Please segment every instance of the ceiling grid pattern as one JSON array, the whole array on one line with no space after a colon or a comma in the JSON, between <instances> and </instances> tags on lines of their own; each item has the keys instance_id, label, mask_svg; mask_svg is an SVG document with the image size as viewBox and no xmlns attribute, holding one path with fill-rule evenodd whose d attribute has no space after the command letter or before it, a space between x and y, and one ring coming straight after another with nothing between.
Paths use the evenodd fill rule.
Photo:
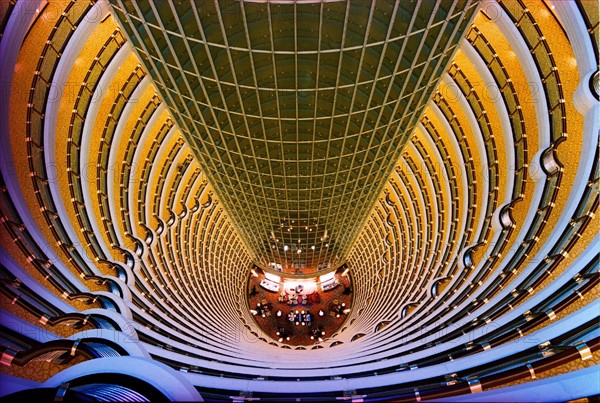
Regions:
<instances>
[{"instance_id":1,"label":"ceiling grid pattern","mask_svg":"<svg viewBox=\"0 0 600 403\"><path fill-rule=\"evenodd\" d=\"M172 4L115 2L114 6L137 51L146 62L171 110L228 210L234 212L231 218L259 264L277 263L290 268L321 268L343 263L375 200L400 153L441 73L450 59L457 42L474 14L477 2L441 2L289 3L256 3L234 2L205 3L197 8L176 7Z\"/></svg>"}]
</instances>

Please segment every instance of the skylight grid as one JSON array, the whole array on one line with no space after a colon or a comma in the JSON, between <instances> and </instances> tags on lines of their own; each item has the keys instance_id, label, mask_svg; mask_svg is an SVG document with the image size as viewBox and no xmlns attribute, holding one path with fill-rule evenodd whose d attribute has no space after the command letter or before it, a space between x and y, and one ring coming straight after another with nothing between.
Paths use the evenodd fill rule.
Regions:
<instances>
[{"instance_id":1,"label":"skylight grid","mask_svg":"<svg viewBox=\"0 0 600 403\"><path fill-rule=\"evenodd\" d=\"M134 36L132 40L191 146L245 243L259 264L266 266L274 262L291 269L317 269L343 263L394 166L459 39L466 24L448 23L447 18L470 20L474 9L469 2L420 3L384 2L202 2L195 7L188 4L180 7L171 2L126 5L119 0L113 0L114 5L133 17L121 22L130 25L126 31Z\"/></svg>"}]
</instances>

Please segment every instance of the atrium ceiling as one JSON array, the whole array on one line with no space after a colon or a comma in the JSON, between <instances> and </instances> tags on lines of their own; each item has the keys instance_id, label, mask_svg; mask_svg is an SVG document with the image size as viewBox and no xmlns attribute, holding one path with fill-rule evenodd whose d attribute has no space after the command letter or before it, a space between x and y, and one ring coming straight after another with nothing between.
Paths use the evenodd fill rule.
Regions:
<instances>
[{"instance_id":1,"label":"atrium ceiling","mask_svg":"<svg viewBox=\"0 0 600 403\"><path fill-rule=\"evenodd\" d=\"M222 202L257 263L265 265L272 263L299 269L338 266L344 262L386 182L440 78L477 10L477 1L334 2L206 2L195 8L191 3L116 1L111 3L127 35Z\"/></svg>"},{"instance_id":2,"label":"atrium ceiling","mask_svg":"<svg viewBox=\"0 0 600 403\"><path fill-rule=\"evenodd\" d=\"M599 395L598 137L600 128L597 1L524 0L432 2L203 2L192 8L187 1L133 2L32 0L1 3L0 80L4 85L0 107L0 322L2 395L20 391L31 396L98 396L104 392L131 398L221 401L261 400L406 401L447 398L462 400L567 400ZM272 262L302 266L345 263L353 282L352 310L337 332L315 345L289 347L272 339L255 324L248 304L247 285L251 267ZM203 28L183 37L176 33L189 26ZM392 16L409 26L392 30ZM286 256L282 245L303 258Z\"/></svg>"}]
</instances>

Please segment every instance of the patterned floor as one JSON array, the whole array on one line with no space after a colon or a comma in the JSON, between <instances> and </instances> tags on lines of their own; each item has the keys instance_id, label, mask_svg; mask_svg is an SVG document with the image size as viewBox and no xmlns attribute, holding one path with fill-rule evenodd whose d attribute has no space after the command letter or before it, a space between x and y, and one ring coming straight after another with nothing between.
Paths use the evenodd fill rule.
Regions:
<instances>
[{"instance_id":1,"label":"patterned floor","mask_svg":"<svg viewBox=\"0 0 600 403\"><path fill-rule=\"evenodd\" d=\"M280 290L276 292L267 290L260 286L260 282L265 278L264 274L258 272L258 277L250 276L248 286L249 306L256 322L274 341L279 341L282 345L310 347L321 342L319 337L324 341L331 337L341 326L346 319L350 309L352 309L352 289L350 280L348 276L343 276L338 272L335 276L339 283L336 287L324 292L319 285L314 293L308 294L307 303L287 303L290 293L285 281L280 284ZM290 312L300 314L290 321ZM283 289L287 290L284 300L280 301ZM306 320L307 312L311 318L310 322Z\"/></svg>"}]
</instances>

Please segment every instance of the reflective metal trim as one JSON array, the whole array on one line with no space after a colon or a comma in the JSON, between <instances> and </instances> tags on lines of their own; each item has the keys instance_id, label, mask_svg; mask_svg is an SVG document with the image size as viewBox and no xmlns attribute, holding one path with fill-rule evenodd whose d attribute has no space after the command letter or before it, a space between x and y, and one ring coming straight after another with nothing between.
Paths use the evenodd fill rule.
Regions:
<instances>
[{"instance_id":1,"label":"reflective metal trim","mask_svg":"<svg viewBox=\"0 0 600 403\"><path fill-rule=\"evenodd\" d=\"M53 401L58 402L62 402L67 392L69 387L69 383L65 382L60 385L53 400Z\"/></svg>"},{"instance_id":2,"label":"reflective metal trim","mask_svg":"<svg viewBox=\"0 0 600 403\"><path fill-rule=\"evenodd\" d=\"M6 349L8 350L4 351L0 359L0 363L3 365L10 366L16 354L16 352L10 349Z\"/></svg>"},{"instance_id":3,"label":"reflective metal trim","mask_svg":"<svg viewBox=\"0 0 600 403\"><path fill-rule=\"evenodd\" d=\"M585 342L582 341L577 343L576 342L575 346L578 350L583 361L588 360L593 358L592 352Z\"/></svg>"},{"instance_id":4,"label":"reflective metal trim","mask_svg":"<svg viewBox=\"0 0 600 403\"><path fill-rule=\"evenodd\" d=\"M483 391L480 381L476 378L468 380L468 383L471 393L478 393Z\"/></svg>"},{"instance_id":5,"label":"reflective metal trim","mask_svg":"<svg viewBox=\"0 0 600 403\"><path fill-rule=\"evenodd\" d=\"M78 338L72 346L70 351L70 355L73 356L75 355L76 351L81 340L79 339Z\"/></svg>"},{"instance_id":6,"label":"reflective metal trim","mask_svg":"<svg viewBox=\"0 0 600 403\"><path fill-rule=\"evenodd\" d=\"M533 368L530 363L527 363L527 367L530 373L531 379L536 381L537 377Z\"/></svg>"}]
</instances>

